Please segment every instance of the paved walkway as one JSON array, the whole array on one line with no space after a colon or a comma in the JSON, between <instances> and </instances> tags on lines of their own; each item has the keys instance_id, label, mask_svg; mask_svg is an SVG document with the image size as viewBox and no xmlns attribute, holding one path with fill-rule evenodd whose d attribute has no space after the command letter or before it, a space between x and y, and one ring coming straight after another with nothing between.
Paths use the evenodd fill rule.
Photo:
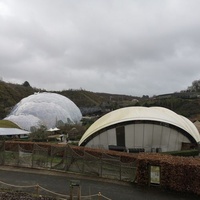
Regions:
<instances>
[{"instance_id":1,"label":"paved walkway","mask_svg":"<svg viewBox=\"0 0 200 200\"><path fill-rule=\"evenodd\" d=\"M71 180L79 180L81 187L81 194L82 196L101 193L108 198L114 200L176 200L195 200L200 199L200 197L193 195L176 193L162 190L157 186L146 188L142 188L137 186L137 185L124 182L84 176L78 174L74 174L65 172L60 172L44 170L24 168L16 168L12 167L0 166L0 181L15 185L25 186L38 184L43 187L49 190L60 194L69 195L70 183Z\"/></svg>"}]
</instances>

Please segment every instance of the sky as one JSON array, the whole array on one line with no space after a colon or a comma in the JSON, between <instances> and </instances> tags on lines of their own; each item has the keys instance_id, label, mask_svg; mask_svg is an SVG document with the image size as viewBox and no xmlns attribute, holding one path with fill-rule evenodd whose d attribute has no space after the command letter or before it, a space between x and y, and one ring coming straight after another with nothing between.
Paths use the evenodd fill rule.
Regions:
<instances>
[{"instance_id":1,"label":"sky","mask_svg":"<svg viewBox=\"0 0 200 200\"><path fill-rule=\"evenodd\" d=\"M71 89L82 89L94 92L101 92L137 96L150 95L148 96L177 92L184 90L191 86L193 81L200 79L200 0L194 0L16 0L0 0L0 79L7 82L22 84L27 81L34 87L51 91L59 91Z\"/></svg>"}]
</instances>

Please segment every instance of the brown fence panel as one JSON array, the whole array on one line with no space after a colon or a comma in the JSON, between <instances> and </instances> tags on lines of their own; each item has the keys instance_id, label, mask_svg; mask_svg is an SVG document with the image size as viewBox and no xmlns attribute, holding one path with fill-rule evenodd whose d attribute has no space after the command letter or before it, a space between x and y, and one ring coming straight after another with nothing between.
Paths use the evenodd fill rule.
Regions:
<instances>
[{"instance_id":1,"label":"brown fence panel","mask_svg":"<svg viewBox=\"0 0 200 200\"><path fill-rule=\"evenodd\" d=\"M95 157L95 156L89 153L85 152L84 155L84 161L83 159L84 167L84 173L90 174L91 175L100 176L101 172L101 159L99 157Z\"/></svg>"},{"instance_id":2,"label":"brown fence panel","mask_svg":"<svg viewBox=\"0 0 200 200\"><path fill-rule=\"evenodd\" d=\"M50 164L48 154L48 148L45 148L40 146L36 144L34 146L32 157L32 167L35 168L49 168L50 166Z\"/></svg>"},{"instance_id":3,"label":"brown fence panel","mask_svg":"<svg viewBox=\"0 0 200 200\"><path fill-rule=\"evenodd\" d=\"M0 165L4 165L5 155L4 156L5 148L5 142L0 142Z\"/></svg>"},{"instance_id":4,"label":"brown fence panel","mask_svg":"<svg viewBox=\"0 0 200 200\"><path fill-rule=\"evenodd\" d=\"M5 165L18 166L19 166L19 145L17 144L13 144L15 145L10 146L9 150L5 150L4 153L5 158L4 163Z\"/></svg>"},{"instance_id":5,"label":"brown fence panel","mask_svg":"<svg viewBox=\"0 0 200 200\"><path fill-rule=\"evenodd\" d=\"M66 147L62 146L60 147L56 146L52 146L51 149L51 153L50 158L51 156L50 168L52 169L61 170L65 170L65 165L66 165L65 161Z\"/></svg>"},{"instance_id":6,"label":"brown fence panel","mask_svg":"<svg viewBox=\"0 0 200 200\"><path fill-rule=\"evenodd\" d=\"M120 180L126 181L133 182L135 181L137 168L136 164L136 160L135 162L123 163L121 161L120 170Z\"/></svg>"},{"instance_id":7,"label":"brown fence panel","mask_svg":"<svg viewBox=\"0 0 200 200\"><path fill-rule=\"evenodd\" d=\"M115 179L119 180L120 178L120 157L116 156L112 156L105 153L103 153L101 159L101 177L109 178L114 179Z\"/></svg>"},{"instance_id":8,"label":"brown fence panel","mask_svg":"<svg viewBox=\"0 0 200 200\"><path fill-rule=\"evenodd\" d=\"M127 181L134 181L136 172L136 162L131 159L124 154L122 158L122 156L114 152L101 151L93 149L81 148L71 146L67 144L65 145L58 145L34 143L28 143L6 142L6 149L4 143L0 143L0 165L8 165L21 167L38 168L57 170L88 174L95 176Z\"/></svg>"},{"instance_id":9,"label":"brown fence panel","mask_svg":"<svg viewBox=\"0 0 200 200\"><path fill-rule=\"evenodd\" d=\"M29 151L24 149L19 145L18 147L18 151L19 157L18 156L19 161L18 162L18 166L23 167L32 167L32 152Z\"/></svg>"},{"instance_id":10,"label":"brown fence panel","mask_svg":"<svg viewBox=\"0 0 200 200\"><path fill-rule=\"evenodd\" d=\"M84 172L84 151L80 150L76 150L72 149L69 145L66 151L65 161L66 165L66 170L69 171L73 172L82 173Z\"/></svg>"}]
</instances>

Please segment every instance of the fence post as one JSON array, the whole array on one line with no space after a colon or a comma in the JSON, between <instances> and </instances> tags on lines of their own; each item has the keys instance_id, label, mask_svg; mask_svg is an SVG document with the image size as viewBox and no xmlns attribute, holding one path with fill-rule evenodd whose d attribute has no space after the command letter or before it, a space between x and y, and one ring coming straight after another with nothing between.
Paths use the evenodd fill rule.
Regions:
<instances>
[{"instance_id":1,"label":"fence post","mask_svg":"<svg viewBox=\"0 0 200 200\"><path fill-rule=\"evenodd\" d=\"M6 164L5 163L5 141L3 141L2 153L2 157L3 161L2 159L2 165Z\"/></svg>"},{"instance_id":2,"label":"fence post","mask_svg":"<svg viewBox=\"0 0 200 200\"><path fill-rule=\"evenodd\" d=\"M120 180L122 180L122 168L121 159L121 155L120 157Z\"/></svg>"},{"instance_id":3,"label":"fence post","mask_svg":"<svg viewBox=\"0 0 200 200\"><path fill-rule=\"evenodd\" d=\"M20 166L20 146L21 145L17 144L17 166Z\"/></svg>"},{"instance_id":4,"label":"fence post","mask_svg":"<svg viewBox=\"0 0 200 200\"><path fill-rule=\"evenodd\" d=\"M70 200L73 200L73 196L75 195L73 195L75 191L77 192L77 196L78 200L82 199L81 198L81 190L80 181L78 180L71 180L70 183Z\"/></svg>"},{"instance_id":5,"label":"fence post","mask_svg":"<svg viewBox=\"0 0 200 200\"><path fill-rule=\"evenodd\" d=\"M73 186L70 185L70 200L73 200Z\"/></svg>"},{"instance_id":6,"label":"fence post","mask_svg":"<svg viewBox=\"0 0 200 200\"><path fill-rule=\"evenodd\" d=\"M82 161L81 159L82 165L82 173L84 173L85 165L85 149L84 147L83 152L84 156L83 154L83 160L81 157Z\"/></svg>"},{"instance_id":7,"label":"fence post","mask_svg":"<svg viewBox=\"0 0 200 200\"><path fill-rule=\"evenodd\" d=\"M99 191L98 196L98 200L101 200L101 193Z\"/></svg>"},{"instance_id":8,"label":"fence post","mask_svg":"<svg viewBox=\"0 0 200 200\"><path fill-rule=\"evenodd\" d=\"M103 159L101 155L100 160L101 158L100 163L101 166L100 167L100 175L102 178L103 168Z\"/></svg>"},{"instance_id":9,"label":"fence post","mask_svg":"<svg viewBox=\"0 0 200 200\"><path fill-rule=\"evenodd\" d=\"M36 194L38 198L39 196L39 185L38 183L35 187L36 191Z\"/></svg>"},{"instance_id":10,"label":"fence post","mask_svg":"<svg viewBox=\"0 0 200 200\"><path fill-rule=\"evenodd\" d=\"M32 149L33 147L32 152L32 169L34 165L34 154L35 144L33 144Z\"/></svg>"},{"instance_id":11,"label":"fence post","mask_svg":"<svg viewBox=\"0 0 200 200\"><path fill-rule=\"evenodd\" d=\"M52 165L53 157L53 148L51 144L50 149L50 155L51 159L50 164L50 169L52 169Z\"/></svg>"}]
</instances>

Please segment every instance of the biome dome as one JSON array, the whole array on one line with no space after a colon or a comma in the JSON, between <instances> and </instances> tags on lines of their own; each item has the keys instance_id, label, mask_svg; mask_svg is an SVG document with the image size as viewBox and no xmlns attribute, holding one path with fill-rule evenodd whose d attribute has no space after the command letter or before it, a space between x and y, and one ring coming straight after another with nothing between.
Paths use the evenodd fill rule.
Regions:
<instances>
[{"instance_id":1,"label":"biome dome","mask_svg":"<svg viewBox=\"0 0 200 200\"><path fill-rule=\"evenodd\" d=\"M68 124L72 124L79 123L82 117L80 110L71 100L61 95L54 93L43 93L36 93L27 97L23 99L14 107L9 116L4 119L11 121L15 123L23 129L31 131L36 128L38 128L42 125L46 127L47 129L51 128L68 123Z\"/></svg>"}]
</instances>

